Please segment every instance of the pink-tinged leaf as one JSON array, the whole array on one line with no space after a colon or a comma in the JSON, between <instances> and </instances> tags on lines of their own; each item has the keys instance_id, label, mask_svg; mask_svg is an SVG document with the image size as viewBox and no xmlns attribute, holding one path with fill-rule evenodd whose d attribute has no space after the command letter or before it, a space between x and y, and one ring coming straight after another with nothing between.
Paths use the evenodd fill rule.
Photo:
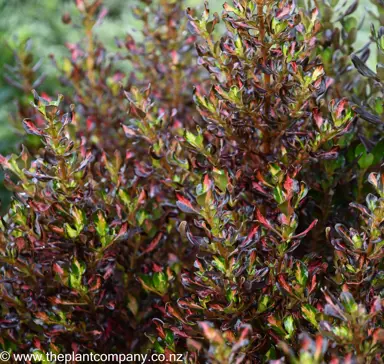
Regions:
<instances>
[{"instance_id":1,"label":"pink-tinged leaf","mask_svg":"<svg viewBox=\"0 0 384 364\"><path fill-rule=\"evenodd\" d=\"M31 198L28 202L29 204L33 209L34 210L38 212L46 212L51 206L51 205L40 202L34 201Z\"/></svg>"},{"instance_id":2,"label":"pink-tinged leaf","mask_svg":"<svg viewBox=\"0 0 384 364\"><path fill-rule=\"evenodd\" d=\"M292 288L289 286L284 277L282 274L279 274L277 278L277 280L279 284L284 290L290 294L292 294Z\"/></svg>"},{"instance_id":3,"label":"pink-tinged leaf","mask_svg":"<svg viewBox=\"0 0 384 364\"><path fill-rule=\"evenodd\" d=\"M377 174L372 172L372 173L369 174L368 178L368 182L371 183L377 190L378 185L378 181ZM1 165L1 160L0 163Z\"/></svg>"},{"instance_id":4,"label":"pink-tinged leaf","mask_svg":"<svg viewBox=\"0 0 384 364\"><path fill-rule=\"evenodd\" d=\"M290 195L291 197L294 184L294 180L288 176L287 176L285 181L284 184L284 188L288 195L289 197Z\"/></svg>"},{"instance_id":5,"label":"pink-tinged leaf","mask_svg":"<svg viewBox=\"0 0 384 364\"><path fill-rule=\"evenodd\" d=\"M319 12L317 8L314 8L311 13L312 15L312 21L316 20L317 17Z\"/></svg>"},{"instance_id":6,"label":"pink-tinged leaf","mask_svg":"<svg viewBox=\"0 0 384 364\"><path fill-rule=\"evenodd\" d=\"M280 20L281 19L287 16L291 13L292 9L292 4L291 4L287 6L286 6L282 9L278 10L276 18Z\"/></svg>"},{"instance_id":7,"label":"pink-tinged leaf","mask_svg":"<svg viewBox=\"0 0 384 364\"><path fill-rule=\"evenodd\" d=\"M99 290L99 289L101 286L101 279L100 277L96 277L96 282L93 284L91 289L89 290L92 292ZM89 284L90 286L90 283Z\"/></svg>"},{"instance_id":8,"label":"pink-tinged leaf","mask_svg":"<svg viewBox=\"0 0 384 364\"><path fill-rule=\"evenodd\" d=\"M22 123L25 130L28 134L31 134L40 136L44 134L40 129L38 129L32 121L31 119L24 119Z\"/></svg>"},{"instance_id":9,"label":"pink-tinged leaf","mask_svg":"<svg viewBox=\"0 0 384 364\"><path fill-rule=\"evenodd\" d=\"M152 271L156 273L163 272L163 268L162 266L155 263L153 263L152 266Z\"/></svg>"},{"instance_id":10,"label":"pink-tinged leaf","mask_svg":"<svg viewBox=\"0 0 384 364\"><path fill-rule=\"evenodd\" d=\"M108 13L108 9L104 7L103 7L100 12L96 23L95 25L99 26L102 23L104 18L106 17Z\"/></svg>"},{"instance_id":11,"label":"pink-tinged leaf","mask_svg":"<svg viewBox=\"0 0 384 364\"><path fill-rule=\"evenodd\" d=\"M268 192L262 188L259 184L260 183L254 182L252 182L252 187L262 194L264 195L268 195Z\"/></svg>"},{"instance_id":12,"label":"pink-tinged leaf","mask_svg":"<svg viewBox=\"0 0 384 364\"><path fill-rule=\"evenodd\" d=\"M156 329L158 334L161 339L164 339L166 335L164 331L164 329L162 325L164 324L160 319L156 319L156 318L151 321L156 325Z\"/></svg>"},{"instance_id":13,"label":"pink-tinged leaf","mask_svg":"<svg viewBox=\"0 0 384 364\"><path fill-rule=\"evenodd\" d=\"M179 209L184 212L187 213L198 213L198 212L193 206L190 201L181 195L177 193L176 192L176 196L178 200L176 203Z\"/></svg>"},{"instance_id":14,"label":"pink-tinged leaf","mask_svg":"<svg viewBox=\"0 0 384 364\"><path fill-rule=\"evenodd\" d=\"M177 310L172 307L170 304L166 306L167 311L166 313L177 318L179 321L185 324L186 324L186 322Z\"/></svg>"},{"instance_id":15,"label":"pink-tinged leaf","mask_svg":"<svg viewBox=\"0 0 384 364\"><path fill-rule=\"evenodd\" d=\"M337 158L339 154L337 150L338 150L337 148L333 148L333 149L327 152L319 153L316 154L316 157L321 159L328 160L332 160L337 159Z\"/></svg>"},{"instance_id":16,"label":"pink-tinged leaf","mask_svg":"<svg viewBox=\"0 0 384 364\"><path fill-rule=\"evenodd\" d=\"M114 271L114 266L110 265L109 265L104 274L103 279L106 281L107 280L113 275Z\"/></svg>"},{"instance_id":17,"label":"pink-tinged leaf","mask_svg":"<svg viewBox=\"0 0 384 364\"><path fill-rule=\"evenodd\" d=\"M184 332L180 330L176 327L172 327L170 328L172 332L176 334L176 335L180 337L189 338L190 336Z\"/></svg>"},{"instance_id":18,"label":"pink-tinged leaf","mask_svg":"<svg viewBox=\"0 0 384 364\"><path fill-rule=\"evenodd\" d=\"M143 252L143 253L147 253L151 252L156 248L160 241L163 236L163 234L161 231L160 234L159 232L148 246Z\"/></svg>"},{"instance_id":19,"label":"pink-tinged leaf","mask_svg":"<svg viewBox=\"0 0 384 364\"><path fill-rule=\"evenodd\" d=\"M198 323L203 332L204 336L211 342L213 342L219 344L224 344L224 341L219 331L213 328L209 322L200 322Z\"/></svg>"},{"instance_id":20,"label":"pink-tinged leaf","mask_svg":"<svg viewBox=\"0 0 384 364\"><path fill-rule=\"evenodd\" d=\"M61 120L61 121L63 125L64 126L65 126L71 123L73 119L73 112L69 112L69 113L64 114Z\"/></svg>"},{"instance_id":21,"label":"pink-tinged leaf","mask_svg":"<svg viewBox=\"0 0 384 364\"><path fill-rule=\"evenodd\" d=\"M273 228L272 227L269 221L263 216L259 210L257 210L257 220L263 225L269 229Z\"/></svg>"},{"instance_id":22,"label":"pink-tinged leaf","mask_svg":"<svg viewBox=\"0 0 384 364\"><path fill-rule=\"evenodd\" d=\"M209 307L210 310L223 311L225 307L223 305L217 304L210 304Z\"/></svg>"},{"instance_id":23,"label":"pink-tinged leaf","mask_svg":"<svg viewBox=\"0 0 384 364\"><path fill-rule=\"evenodd\" d=\"M123 129L126 136L126 137L131 138L136 137L137 135L135 131L131 128L130 128L127 126L123 124L122 125Z\"/></svg>"},{"instance_id":24,"label":"pink-tinged leaf","mask_svg":"<svg viewBox=\"0 0 384 364\"><path fill-rule=\"evenodd\" d=\"M259 226L257 225L255 225L252 229L250 233L249 233L247 237L239 246L240 248L244 248L245 247L252 242L257 233Z\"/></svg>"},{"instance_id":25,"label":"pink-tinged leaf","mask_svg":"<svg viewBox=\"0 0 384 364\"><path fill-rule=\"evenodd\" d=\"M313 116L316 124L319 130L320 129L323 124L324 120L318 108L314 108L316 109L313 109Z\"/></svg>"},{"instance_id":26,"label":"pink-tinged leaf","mask_svg":"<svg viewBox=\"0 0 384 364\"><path fill-rule=\"evenodd\" d=\"M141 191L138 198L138 204L141 205L146 201L147 196L145 191L144 189L142 190Z\"/></svg>"},{"instance_id":27,"label":"pink-tinged leaf","mask_svg":"<svg viewBox=\"0 0 384 364\"><path fill-rule=\"evenodd\" d=\"M60 265L56 263L54 263L53 267L53 271L59 275L60 276L62 276L64 273L64 271Z\"/></svg>"},{"instance_id":28,"label":"pink-tinged leaf","mask_svg":"<svg viewBox=\"0 0 384 364\"><path fill-rule=\"evenodd\" d=\"M86 11L85 10L85 4L84 0L76 0L76 6L80 12Z\"/></svg>"},{"instance_id":29,"label":"pink-tinged leaf","mask_svg":"<svg viewBox=\"0 0 384 364\"><path fill-rule=\"evenodd\" d=\"M317 285L317 280L316 275L313 275L311 280L309 289L308 290L308 294L311 294L316 289Z\"/></svg>"},{"instance_id":30,"label":"pink-tinged leaf","mask_svg":"<svg viewBox=\"0 0 384 364\"><path fill-rule=\"evenodd\" d=\"M252 326L250 325L244 325L244 326L241 332L240 337L238 341L241 342L241 341L246 339L252 332Z\"/></svg>"},{"instance_id":31,"label":"pink-tinged leaf","mask_svg":"<svg viewBox=\"0 0 384 364\"><path fill-rule=\"evenodd\" d=\"M96 124L95 123L91 117L88 117L86 120L86 127L87 131L92 131L95 127Z\"/></svg>"},{"instance_id":32,"label":"pink-tinged leaf","mask_svg":"<svg viewBox=\"0 0 384 364\"><path fill-rule=\"evenodd\" d=\"M139 177L146 178L150 176L153 172L153 171L152 167L146 164L136 161L135 164L134 168L135 174Z\"/></svg>"},{"instance_id":33,"label":"pink-tinged leaf","mask_svg":"<svg viewBox=\"0 0 384 364\"><path fill-rule=\"evenodd\" d=\"M297 235L294 236L290 239L296 239L302 237L304 237L309 231L313 229L313 227L317 224L318 220L316 218L310 225L307 229Z\"/></svg>"},{"instance_id":34,"label":"pink-tinged leaf","mask_svg":"<svg viewBox=\"0 0 384 364\"><path fill-rule=\"evenodd\" d=\"M343 99L337 103L336 108L336 117L339 118L340 118L343 111L344 111L348 104L348 100L347 99Z\"/></svg>"},{"instance_id":35,"label":"pink-tinged leaf","mask_svg":"<svg viewBox=\"0 0 384 364\"><path fill-rule=\"evenodd\" d=\"M37 312L36 314L35 312L35 317L36 317L45 322L49 321L49 316L44 312Z\"/></svg>"},{"instance_id":36,"label":"pink-tinged leaf","mask_svg":"<svg viewBox=\"0 0 384 364\"><path fill-rule=\"evenodd\" d=\"M20 237L16 239L16 244L19 251L22 251L26 245L25 243L25 239L21 237Z\"/></svg>"},{"instance_id":37,"label":"pink-tinged leaf","mask_svg":"<svg viewBox=\"0 0 384 364\"><path fill-rule=\"evenodd\" d=\"M0 165L5 169L10 169L11 167L10 163L8 162L8 158L5 157L0 154Z\"/></svg>"},{"instance_id":38,"label":"pink-tinged leaf","mask_svg":"<svg viewBox=\"0 0 384 364\"><path fill-rule=\"evenodd\" d=\"M344 241L346 243L353 247L354 245L354 243L351 237L350 236L350 232L344 225L339 223L335 225L335 229L339 235Z\"/></svg>"},{"instance_id":39,"label":"pink-tinged leaf","mask_svg":"<svg viewBox=\"0 0 384 364\"><path fill-rule=\"evenodd\" d=\"M72 173L74 173L78 172L84 169L94 158L93 153L90 151L89 151L86 156L86 157L81 163L77 169Z\"/></svg>"},{"instance_id":40,"label":"pink-tinged leaf","mask_svg":"<svg viewBox=\"0 0 384 364\"><path fill-rule=\"evenodd\" d=\"M118 234L115 239L115 240L119 239L126 234L128 228L128 224L129 223L125 222L120 229L119 233Z\"/></svg>"},{"instance_id":41,"label":"pink-tinged leaf","mask_svg":"<svg viewBox=\"0 0 384 364\"><path fill-rule=\"evenodd\" d=\"M334 84L334 79L330 78L326 78L326 82L325 87L327 89L332 85Z\"/></svg>"},{"instance_id":42,"label":"pink-tinged leaf","mask_svg":"<svg viewBox=\"0 0 384 364\"><path fill-rule=\"evenodd\" d=\"M212 183L212 182L209 177L207 173L204 178L204 182L203 183L204 187L204 191L206 191L210 190Z\"/></svg>"},{"instance_id":43,"label":"pink-tinged leaf","mask_svg":"<svg viewBox=\"0 0 384 364\"><path fill-rule=\"evenodd\" d=\"M179 63L180 59L180 57L176 50L172 50L171 53L172 63L175 65Z\"/></svg>"}]
</instances>

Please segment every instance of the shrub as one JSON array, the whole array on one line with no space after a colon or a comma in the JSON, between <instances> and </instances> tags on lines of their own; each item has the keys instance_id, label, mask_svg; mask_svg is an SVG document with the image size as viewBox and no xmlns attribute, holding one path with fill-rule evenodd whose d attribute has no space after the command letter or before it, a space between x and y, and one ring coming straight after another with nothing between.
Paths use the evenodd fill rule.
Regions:
<instances>
[{"instance_id":1,"label":"shrub","mask_svg":"<svg viewBox=\"0 0 384 364\"><path fill-rule=\"evenodd\" d=\"M355 4L343 13L341 32L334 24L331 6L321 1L318 9L297 8L293 2L240 0L224 4L223 15L211 14L207 3L200 18L189 8L185 17L181 2L145 1L135 12L143 24L142 41L129 36L117 42L119 52L110 57L92 32L106 14L100 2L77 1L85 33L85 42L68 46L72 57L57 63L66 96L53 101L34 92L33 109L22 123L27 133L40 139L39 147L0 159L7 185L15 195L0 225L1 298L2 328L0 346L11 352L67 352L130 353L134 352L183 353L185 362L236 363L282 362L305 363L383 363L383 259L384 175L382 169L382 73L383 31L372 27L372 40L378 47L378 65L375 73L366 64L367 48L351 55L357 26L351 17ZM127 60L134 71L128 76L117 66Z\"/></svg>"}]
</instances>

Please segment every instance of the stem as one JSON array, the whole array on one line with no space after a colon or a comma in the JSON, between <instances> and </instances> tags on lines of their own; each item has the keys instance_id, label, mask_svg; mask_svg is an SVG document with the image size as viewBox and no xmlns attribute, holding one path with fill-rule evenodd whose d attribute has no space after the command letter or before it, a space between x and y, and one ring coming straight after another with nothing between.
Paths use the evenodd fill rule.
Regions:
<instances>
[{"instance_id":1,"label":"stem","mask_svg":"<svg viewBox=\"0 0 384 364\"><path fill-rule=\"evenodd\" d=\"M268 55L267 52L267 48L265 42L265 21L263 9L264 7L264 0L257 0L257 13L259 28L259 39L262 44L262 48L263 66L266 67ZM270 75L264 72L264 84L266 91L264 107L265 116L268 117L270 108L270 97L269 93L270 83ZM265 146L265 153L270 153L270 136L266 127L265 129L265 137L266 141Z\"/></svg>"},{"instance_id":2,"label":"stem","mask_svg":"<svg viewBox=\"0 0 384 364\"><path fill-rule=\"evenodd\" d=\"M363 198L362 197L362 193L364 182L364 178L366 170L366 169L363 170L358 172L357 183L357 202L359 203L361 202Z\"/></svg>"},{"instance_id":3,"label":"stem","mask_svg":"<svg viewBox=\"0 0 384 364\"><path fill-rule=\"evenodd\" d=\"M87 40L87 58L86 62L87 66L88 77L93 88L95 85L94 64L95 64L94 59L94 42L92 29L93 27L93 20L90 14L87 14L87 16L85 20L86 36Z\"/></svg>"}]
</instances>

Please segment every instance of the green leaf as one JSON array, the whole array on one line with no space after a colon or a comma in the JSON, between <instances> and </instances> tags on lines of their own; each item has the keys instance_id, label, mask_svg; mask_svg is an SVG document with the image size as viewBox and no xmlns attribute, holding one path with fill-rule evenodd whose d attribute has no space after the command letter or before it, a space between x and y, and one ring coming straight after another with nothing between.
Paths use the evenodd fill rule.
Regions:
<instances>
[{"instance_id":1,"label":"green leaf","mask_svg":"<svg viewBox=\"0 0 384 364\"><path fill-rule=\"evenodd\" d=\"M285 198L284 194L282 190L279 186L276 186L273 191L273 195L275 200L278 204L282 204L285 200Z\"/></svg>"},{"instance_id":2,"label":"green leaf","mask_svg":"<svg viewBox=\"0 0 384 364\"><path fill-rule=\"evenodd\" d=\"M214 168L213 171L213 176L215 183L216 186L223 192L225 192L229 183L228 176L226 172L225 171Z\"/></svg>"},{"instance_id":3,"label":"green leaf","mask_svg":"<svg viewBox=\"0 0 384 364\"><path fill-rule=\"evenodd\" d=\"M81 210L75 206L73 206L71 210L71 213L74 218L74 222L77 230L79 233L83 230L86 224L86 217L85 212Z\"/></svg>"},{"instance_id":4,"label":"green leaf","mask_svg":"<svg viewBox=\"0 0 384 364\"><path fill-rule=\"evenodd\" d=\"M137 224L140 226L142 226L144 222L149 216L149 214L144 210L139 210L138 212L137 210L136 216Z\"/></svg>"},{"instance_id":5,"label":"green leaf","mask_svg":"<svg viewBox=\"0 0 384 364\"><path fill-rule=\"evenodd\" d=\"M154 348L157 353L163 354L165 351L161 344L160 343L160 342L156 340L153 345L154 345Z\"/></svg>"},{"instance_id":6,"label":"green leaf","mask_svg":"<svg viewBox=\"0 0 384 364\"><path fill-rule=\"evenodd\" d=\"M363 144L360 144L356 147L355 152L355 156L356 158L360 156L359 161L358 159L358 164L361 169L367 169L371 166L375 159L373 154L367 152Z\"/></svg>"},{"instance_id":7,"label":"green leaf","mask_svg":"<svg viewBox=\"0 0 384 364\"><path fill-rule=\"evenodd\" d=\"M185 137L187 142L198 150L204 150L203 138L202 134L200 134L196 135L187 130L185 133Z\"/></svg>"},{"instance_id":8,"label":"green leaf","mask_svg":"<svg viewBox=\"0 0 384 364\"><path fill-rule=\"evenodd\" d=\"M271 305L271 298L267 295L263 295L260 299L258 303L257 312L260 313L261 313L267 310Z\"/></svg>"},{"instance_id":9,"label":"green leaf","mask_svg":"<svg viewBox=\"0 0 384 364\"><path fill-rule=\"evenodd\" d=\"M358 305L355 301L351 293L349 292L342 292L340 296L340 300L346 311L346 312L351 313L353 313L357 311L358 309Z\"/></svg>"},{"instance_id":10,"label":"green leaf","mask_svg":"<svg viewBox=\"0 0 384 364\"><path fill-rule=\"evenodd\" d=\"M284 327L286 331L288 334L288 338L291 338L295 331L295 326L293 317L290 314L284 321Z\"/></svg>"},{"instance_id":11,"label":"green leaf","mask_svg":"<svg viewBox=\"0 0 384 364\"><path fill-rule=\"evenodd\" d=\"M84 290L85 288L82 284L82 277L86 270L86 266L84 262L79 262L76 258L72 263L69 278L69 286L78 290Z\"/></svg>"},{"instance_id":12,"label":"green leaf","mask_svg":"<svg viewBox=\"0 0 384 364\"><path fill-rule=\"evenodd\" d=\"M301 287L305 287L308 279L308 270L306 266L303 262L298 261L296 264L295 275L296 278Z\"/></svg>"},{"instance_id":13,"label":"green leaf","mask_svg":"<svg viewBox=\"0 0 384 364\"><path fill-rule=\"evenodd\" d=\"M80 232L76 229L72 228L68 223L65 223L64 226L65 232L67 237L74 239L75 238L79 236Z\"/></svg>"},{"instance_id":14,"label":"green leaf","mask_svg":"<svg viewBox=\"0 0 384 364\"><path fill-rule=\"evenodd\" d=\"M131 201L130 197L128 193L122 189L119 189L118 194L119 197L124 204L125 206L129 208Z\"/></svg>"},{"instance_id":15,"label":"green leaf","mask_svg":"<svg viewBox=\"0 0 384 364\"><path fill-rule=\"evenodd\" d=\"M357 19L353 17L348 17L343 23L344 29L348 32L350 32L353 28L357 28L358 24Z\"/></svg>"},{"instance_id":16,"label":"green leaf","mask_svg":"<svg viewBox=\"0 0 384 364\"><path fill-rule=\"evenodd\" d=\"M225 273L226 271L225 261L224 257L219 257L215 256L214 255L212 264L218 269L222 272Z\"/></svg>"},{"instance_id":17,"label":"green leaf","mask_svg":"<svg viewBox=\"0 0 384 364\"><path fill-rule=\"evenodd\" d=\"M109 228L103 212L100 209L94 219L95 227L95 228L97 232L100 237L104 237L108 234L109 230Z\"/></svg>"},{"instance_id":18,"label":"green leaf","mask_svg":"<svg viewBox=\"0 0 384 364\"><path fill-rule=\"evenodd\" d=\"M168 288L168 280L166 274L163 272L155 272L152 279L153 286L159 294L163 295L167 292Z\"/></svg>"},{"instance_id":19,"label":"green leaf","mask_svg":"<svg viewBox=\"0 0 384 364\"><path fill-rule=\"evenodd\" d=\"M172 349L174 349L174 335L172 331L166 328L165 333L166 334L164 340L168 346Z\"/></svg>"},{"instance_id":20,"label":"green leaf","mask_svg":"<svg viewBox=\"0 0 384 364\"><path fill-rule=\"evenodd\" d=\"M48 359L46 355L43 351L39 350L34 350L33 353L33 358L32 362L35 363L47 364L51 364L51 363Z\"/></svg>"},{"instance_id":21,"label":"green leaf","mask_svg":"<svg viewBox=\"0 0 384 364\"><path fill-rule=\"evenodd\" d=\"M304 318L308 321L315 327L317 328L318 327L318 323L316 319L316 315L318 311L312 306L309 304L303 304L302 308L301 306L301 311Z\"/></svg>"},{"instance_id":22,"label":"green leaf","mask_svg":"<svg viewBox=\"0 0 384 364\"><path fill-rule=\"evenodd\" d=\"M277 358L276 348L273 346L272 345L264 356L264 363L268 363L273 360L276 360Z\"/></svg>"},{"instance_id":23,"label":"green leaf","mask_svg":"<svg viewBox=\"0 0 384 364\"><path fill-rule=\"evenodd\" d=\"M374 159L373 164L376 165L382 162L384 155L384 139L382 139L376 144L371 153L374 157Z\"/></svg>"}]
</instances>

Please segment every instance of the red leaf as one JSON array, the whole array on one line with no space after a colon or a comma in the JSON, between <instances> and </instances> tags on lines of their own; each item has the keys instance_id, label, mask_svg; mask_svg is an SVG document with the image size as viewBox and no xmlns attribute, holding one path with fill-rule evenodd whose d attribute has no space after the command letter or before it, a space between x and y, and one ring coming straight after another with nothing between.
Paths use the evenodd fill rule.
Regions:
<instances>
[{"instance_id":1,"label":"red leaf","mask_svg":"<svg viewBox=\"0 0 384 364\"><path fill-rule=\"evenodd\" d=\"M127 232L128 224L125 222L120 229L120 230L118 234L115 239L115 240L119 238L125 234Z\"/></svg>"},{"instance_id":2,"label":"red leaf","mask_svg":"<svg viewBox=\"0 0 384 364\"><path fill-rule=\"evenodd\" d=\"M189 338L190 336L184 332L180 330L176 327L170 327L171 331L175 333L176 335L180 337Z\"/></svg>"},{"instance_id":3,"label":"red leaf","mask_svg":"<svg viewBox=\"0 0 384 364\"><path fill-rule=\"evenodd\" d=\"M100 277L96 277L96 282L92 287L90 290L91 292L94 291L98 290L101 286L101 279Z\"/></svg>"},{"instance_id":4,"label":"red leaf","mask_svg":"<svg viewBox=\"0 0 384 364\"><path fill-rule=\"evenodd\" d=\"M60 277L61 276L64 274L64 271L59 264L55 263L53 266L53 271L57 273Z\"/></svg>"},{"instance_id":5,"label":"red leaf","mask_svg":"<svg viewBox=\"0 0 384 364\"><path fill-rule=\"evenodd\" d=\"M78 172L84 169L94 158L93 152L89 151L86 156L86 157L81 163L77 169L72 173L74 173Z\"/></svg>"},{"instance_id":6,"label":"red leaf","mask_svg":"<svg viewBox=\"0 0 384 364\"><path fill-rule=\"evenodd\" d=\"M259 192L265 195L268 195L268 192L261 187L258 183L254 181L253 183L252 181L252 187L258 191Z\"/></svg>"},{"instance_id":7,"label":"red leaf","mask_svg":"<svg viewBox=\"0 0 384 364\"><path fill-rule=\"evenodd\" d=\"M284 290L290 294L292 294L292 290L291 288L286 281L283 275L281 274L279 274L277 278L277 280L280 285Z\"/></svg>"},{"instance_id":8,"label":"red leaf","mask_svg":"<svg viewBox=\"0 0 384 364\"><path fill-rule=\"evenodd\" d=\"M292 239L297 239L295 238L303 237L317 224L318 220L317 219L313 221L307 229L297 235L293 236Z\"/></svg>"},{"instance_id":9,"label":"red leaf","mask_svg":"<svg viewBox=\"0 0 384 364\"><path fill-rule=\"evenodd\" d=\"M336 117L339 118L346 107L347 104L348 106L348 100L346 99L342 99L336 106Z\"/></svg>"},{"instance_id":10,"label":"red leaf","mask_svg":"<svg viewBox=\"0 0 384 364\"><path fill-rule=\"evenodd\" d=\"M209 178L208 174L206 174L204 178L204 183L203 181L204 186L204 190L207 191L210 189L212 183L210 179Z\"/></svg>"},{"instance_id":11,"label":"red leaf","mask_svg":"<svg viewBox=\"0 0 384 364\"><path fill-rule=\"evenodd\" d=\"M285 6L282 10L281 8L277 13L276 19L277 17L277 19L281 19L290 14L292 10L292 5L287 5L289 6Z\"/></svg>"},{"instance_id":12,"label":"red leaf","mask_svg":"<svg viewBox=\"0 0 384 364\"><path fill-rule=\"evenodd\" d=\"M321 113L320 113L318 108L314 108L316 109L313 109L313 116L315 121L318 128L319 130L323 124L324 121L322 115L321 117Z\"/></svg>"},{"instance_id":13,"label":"red leaf","mask_svg":"<svg viewBox=\"0 0 384 364\"><path fill-rule=\"evenodd\" d=\"M129 138L136 137L137 134L136 133L132 128L130 128L127 126L123 124L122 125L123 129L126 136L127 137Z\"/></svg>"},{"instance_id":14,"label":"red leaf","mask_svg":"<svg viewBox=\"0 0 384 364\"><path fill-rule=\"evenodd\" d=\"M160 241L163 235L163 233L161 232L156 235L156 236L148 246L143 252L144 253L148 253L154 250Z\"/></svg>"},{"instance_id":15,"label":"red leaf","mask_svg":"<svg viewBox=\"0 0 384 364\"><path fill-rule=\"evenodd\" d=\"M86 11L85 10L85 5L84 0L76 0L76 6L80 12Z\"/></svg>"},{"instance_id":16,"label":"red leaf","mask_svg":"<svg viewBox=\"0 0 384 364\"><path fill-rule=\"evenodd\" d=\"M287 176L285 181L284 184L284 188L288 194L289 195L291 195L292 190L294 181L288 176Z\"/></svg>"},{"instance_id":17,"label":"red leaf","mask_svg":"<svg viewBox=\"0 0 384 364\"><path fill-rule=\"evenodd\" d=\"M22 123L25 130L28 134L31 134L40 136L44 134L42 131L35 126L31 119L24 119Z\"/></svg>"},{"instance_id":18,"label":"red leaf","mask_svg":"<svg viewBox=\"0 0 384 364\"><path fill-rule=\"evenodd\" d=\"M209 322L200 322L198 323L203 332L204 335L209 341L220 344L223 344L224 342L223 338L221 337L218 331L213 328Z\"/></svg>"},{"instance_id":19,"label":"red leaf","mask_svg":"<svg viewBox=\"0 0 384 364\"><path fill-rule=\"evenodd\" d=\"M10 163L9 163L7 158L1 155L0 156L0 165L4 168L9 169L11 167Z\"/></svg>"},{"instance_id":20,"label":"red leaf","mask_svg":"<svg viewBox=\"0 0 384 364\"><path fill-rule=\"evenodd\" d=\"M246 246L252 241L256 234L258 230L259 226L257 225L255 225L252 229L250 233L249 233L247 237L244 241L244 242L238 246L242 248Z\"/></svg>"},{"instance_id":21,"label":"red leaf","mask_svg":"<svg viewBox=\"0 0 384 364\"><path fill-rule=\"evenodd\" d=\"M152 268L153 272L157 273L155 272L161 272L163 271L163 267L155 263L154 262Z\"/></svg>"},{"instance_id":22,"label":"red leaf","mask_svg":"<svg viewBox=\"0 0 384 364\"><path fill-rule=\"evenodd\" d=\"M179 209L184 212L187 213L198 213L193 206L190 201L181 195L177 193L176 192L176 196L178 200L176 203Z\"/></svg>"},{"instance_id":23,"label":"red leaf","mask_svg":"<svg viewBox=\"0 0 384 364\"><path fill-rule=\"evenodd\" d=\"M261 224L270 229L272 228L272 227L268 220L263 216L259 210L257 210L257 219Z\"/></svg>"},{"instance_id":24,"label":"red leaf","mask_svg":"<svg viewBox=\"0 0 384 364\"><path fill-rule=\"evenodd\" d=\"M310 294L316 289L317 285L316 282L317 284L316 279L317 281L316 275L313 275L312 278L308 292L308 294Z\"/></svg>"},{"instance_id":25,"label":"red leaf","mask_svg":"<svg viewBox=\"0 0 384 364\"><path fill-rule=\"evenodd\" d=\"M31 199L28 201L30 205L35 211L40 212L46 212L51 206L51 205L40 202L34 201Z\"/></svg>"}]
</instances>

